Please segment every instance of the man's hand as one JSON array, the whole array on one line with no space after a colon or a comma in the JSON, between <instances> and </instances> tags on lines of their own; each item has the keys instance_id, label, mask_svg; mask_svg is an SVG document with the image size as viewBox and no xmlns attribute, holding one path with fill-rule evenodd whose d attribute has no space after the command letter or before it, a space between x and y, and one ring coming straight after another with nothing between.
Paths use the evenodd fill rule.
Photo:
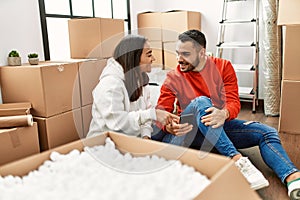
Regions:
<instances>
[{"instance_id":1,"label":"man's hand","mask_svg":"<svg viewBox=\"0 0 300 200\"><path fill-rule=\"evenodd\" d=\"M173 120L170 124L166 125L166 130L171 134L178 136L182 136L186 134L192 130L193 126L193 125L187 123L181 124L177 123L179 122L175 120Z\"/></svg>"},{"instance_id":2,"label":"man's hand","mask_svg":"<svg viewBox=\"0 0 300 200\"><path fill-rule=\"evenodd\" d=\"M223 125L224 125L225 120L229 117L229 113L227 109L223 109L221 110L217 108L213 107L211 107L204 111L207 113L210 113L201 118L201 122L205 124L204 125L208 126L212 126L212 128L217 128Z\"/></svg>"}]
</instances>

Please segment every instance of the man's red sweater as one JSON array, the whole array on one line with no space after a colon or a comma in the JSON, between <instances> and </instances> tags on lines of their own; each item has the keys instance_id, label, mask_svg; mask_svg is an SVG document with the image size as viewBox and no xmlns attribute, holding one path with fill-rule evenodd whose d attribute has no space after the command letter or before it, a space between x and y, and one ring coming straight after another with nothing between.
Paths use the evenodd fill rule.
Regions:
<instances>
[{"instance_id":1,"label":"man's red sweater","mask_svg":"<svg viewBox=\"0 0 300 200\"><path fill-rule=\"evenodd\" d=\"M237 78L233 67L229 61L220 58L208 57L205 67L199 72L190 71L188 72L180 72L180 66L178 65L176 69L169 72L161 88L160 96L157 104L157 108L172 112L174 111L174 103L176 99L176 108L179 115L193 99L199 96L206 96L211 98L213 106L223 110L224 106L229 112L229 119L233 119L236 118L240 110L240 103L238 93L238 89Z\"/></svg>"}]
</instances>

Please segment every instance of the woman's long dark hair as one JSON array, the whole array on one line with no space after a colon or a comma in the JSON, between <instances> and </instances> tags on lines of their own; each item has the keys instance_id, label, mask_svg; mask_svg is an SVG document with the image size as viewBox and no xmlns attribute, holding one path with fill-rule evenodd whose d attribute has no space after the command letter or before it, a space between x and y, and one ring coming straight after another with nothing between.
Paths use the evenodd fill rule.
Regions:
<instances>
[{"instance_id":1,"label":"woman's long dark hair","mask_svg":"<svg viewBox=\"0 0 300 200\"><path fill-rule=\"evenodd\" d=\"M145 37L138 35L126 35L115 48L113 57L123 68L125 75L125 85L131 102L136 101L142 94L142 86L147 85L149 81L148 75L145 73L141 73L139 65L140 64L140 60L144 46L147 41Z\"/></svg>"}]
</instances>

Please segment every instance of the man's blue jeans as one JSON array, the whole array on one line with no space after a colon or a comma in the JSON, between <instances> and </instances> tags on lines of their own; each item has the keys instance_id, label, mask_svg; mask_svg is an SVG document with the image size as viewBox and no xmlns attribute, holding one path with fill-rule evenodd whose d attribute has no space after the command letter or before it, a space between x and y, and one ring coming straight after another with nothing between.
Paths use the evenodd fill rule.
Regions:
<instances>
[{"instance_id":1,"label":"man's blue jeans","mask_svg":"<svg viewBox=\"0 0 300 200\"><path fill-rule=\"evenodd\" d=\"M287 176L294 172L299 171L294 165L289 158L282 146L276 129L260 123L258 122L245 122L247 121L237 119L226 121L223 126L215 129L204 125L200 120L202 116L206 115L205 110L213 105L208 97L201 96L193 100L186 108L182 114L194 113L195 121L194 127L198 127L184 136L177 136L170 134L160 135L163 142L188 147L192 145L195 148L202 150L208 150L207 148L215 147L221 154L226 156L231 157L239 153L236 149L250 148L248 147L259 146L261 155L266 164L274 171L284 184Z\"/></svg>"}]
</instances>

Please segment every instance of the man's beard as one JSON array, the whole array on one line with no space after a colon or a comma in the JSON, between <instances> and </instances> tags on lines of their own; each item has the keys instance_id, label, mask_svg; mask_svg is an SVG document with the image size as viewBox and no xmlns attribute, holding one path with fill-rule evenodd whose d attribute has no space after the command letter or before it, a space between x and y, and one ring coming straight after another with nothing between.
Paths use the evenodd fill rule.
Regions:
<instances>
[{"instance_id":1,"label":"man's beard","mask_svg":"<svg viewBox=\"0 0 300 200\"><path fill-rule=\"evenodd\" d=\"M184 61L179 61L178 63L181 65L188 65L188 68L184 71L182 72L186 72L193 71L196 67L197 66L198 66L200 62L200 60L197 56L197 59L192 63L191 63Z\"/></svg>"}]
</instances>

